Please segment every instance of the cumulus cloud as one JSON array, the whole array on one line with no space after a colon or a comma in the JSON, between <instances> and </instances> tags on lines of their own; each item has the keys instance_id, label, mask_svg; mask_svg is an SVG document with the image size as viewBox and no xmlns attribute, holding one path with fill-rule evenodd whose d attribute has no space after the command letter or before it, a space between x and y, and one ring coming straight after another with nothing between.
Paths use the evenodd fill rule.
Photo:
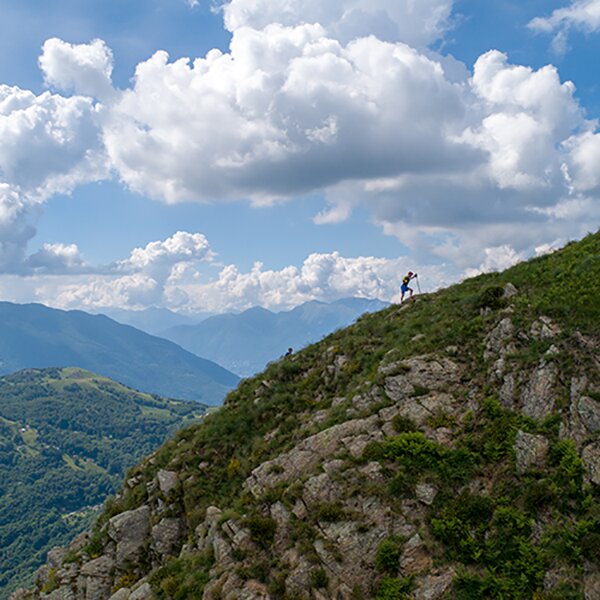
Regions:
<instances>
[{"instance_id":1,"label":"cumulus cloud","mask_svg":"<svg viewBox=\"0 0 600 600\"><path fill-rule=\"evenodd\" d=\"M98 109L89 98L79 96L65 97L47 92L37 95L17 87L0 85L0 205L0 271L22 271L26 245L35 233L35 225L43 202L56 193L68 193L79 184L105 178L109 172L106 159L100 143L98 125Z\"/></svg>"},{"instance_id":2,"label":"cumulus cloud","mask_svg":"<svg viewBox=\"0 0 600 600\"><path fill-rule=\"evenodd\" d=\"M154 242L143 248L134 249L129 258L115 264L130 272L123 276L117 272L92 275L78 281L40 284L37 293L40 300L65 308L98 309L104 307L139 308L155 305L188 312L209 311L236 311L259 305L274 309L287 309L309 300L331 301L344 297L355 296L393 300L397 295L401 279L407 270L414 267L408 258L390 259L371 257L346 258L337 252L309 255L300 267L291 265L278 270L269 269L257 262L249 272L243 272L235 265L222 266L215 277L207 278L199 273L198 263L212 260L213 254L204 235L179 232L167 240ZM432 290L449 282L442 266L421 268L420 275L424 290ZM160 269L155 269L157 262L162 265ZM66 251L65 247L54 250Z\"/></svg>"},{"instance_id":3,"label":"cumulus cloud","mask_svg":"<svg viewBox=\"0 0 600 600\"><path fill-rule=\"evenodd\" d=\"M57 38L51 38L43 44L42 53L39 59L39 64L42 71L47 85L66 92L74 92L81 95L99 98L105 98L113 93L112 81L113 59L112 51L107 46L104 41L97 39L87 44L71 44Z\"/></svg>"},{"instance_id":4,"label":"cumulus cloud","mask_svg":"<svg viewBox=\"0 0 600 600\"><path fill-rule=\"evenodd\" d=\"M533 19L528 25L530 29L537 32L550 33L555 33L553 40L553 48L557 53L562 54L567 50L568 44L568 34L571 29L577 29L589 33L600 31L600 0L573 0L568 6L554 10L549 17L538 17Z\"/></svg>"},{"instance_id":5,"label":"cumulus cloud","mask_svg":"<svg viewBox=\"0 0 600 600\"><path fill-rule=\"evenodd\" d=\"M307 23L318 23L325 28L330 36L344 43L357 38L373 35L384 41L403 42L419 48L424 47L440 38L448 26L454 0L356 0L330 0L326 2L319 0L281 0L277 2L270 0L232 0L223 7L225 23L228 30L233 32L245 27L256 29L263 29L270 24L277 23L287 26L295 26Z\"/></svg>"},{"instance_id":6,"label":"cumulus cloud","mask_svg":"<svg viewBox=\"0 0 600 600\"><path fill-rule=\"evenodd\" d=\"M34 272L59 273L73 273L85 271L87 266L76 244L48 243L44 243L39 250L27 258L26 265L31 268Z\"/></svg>"},{"instance_id":7,"label":"cumulus cloud","mask_svg":"<svg viewBox=\"0 0 600 600\"><path fill-rule=\"evenodd\" d=\"M467 269L465 272L465 277L472 277L484 273L504 270L522 261L525 257L518 253L509 245L501 245L503 246L485 248L485 259L478 268Z\"/></svg>"},{"instance_id":8,"label":"cumulus cloud","mask_svg":"<svg viewBox=\"0 0 600 600\"><path fill-rule=\"evenodd\" d=\"M314 219L323 226L348 218L356 204L364 203L382 229L418 252L454 260L461 269L485 264L487 248L511 246L519 255L553 239L576 236L597 212L599 136L594 122L587 120L574 95L574 84L562 81L552 65L536 70L510 63L507 56L495 50L480 57L471 71L456 61L431 50L431 44L442 37L451 16L452 0L370 0L300 1L232 0L223 6L224 22L232 34L229 51L211 50L203 58L171 60L163 50L138 65L131 88L121 91L112 88L113 54L102 40L76 45L55 39L45 42L40 63L47 84L61 93L33 93L0 85L0 183L6 186L2 202L16 233L2 241L3 265L24 264L24 244L31 238L36 209L53 193L72 190L77 184L115 175L133 191L167 202L249 200L258 205L321 192L328 204ZM123 278L140 274L156 283L155 289L175 302L188 302L168 281L187 281L193 260L207 260L202 240L179 239L135 250L132 256L109 267ZM590 207L587 221L579 207ZM591 8L591 1L572 5Z\"/></svg>"}]
</instances>

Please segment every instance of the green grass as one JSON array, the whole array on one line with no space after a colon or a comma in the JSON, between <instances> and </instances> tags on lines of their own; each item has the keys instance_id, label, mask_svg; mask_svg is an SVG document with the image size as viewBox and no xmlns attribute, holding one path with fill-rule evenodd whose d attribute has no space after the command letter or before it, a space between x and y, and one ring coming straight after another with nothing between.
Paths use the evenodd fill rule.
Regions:
<instances>
[{"instance_id":1,"label":"green grass","mask_svg":"<svg viewBox=\"0 0 600 600\"><path fill-rule=\"evenodd\" d=\"M179 469L183 483L179 508L185 513L191 530L203 520L207 506L214 505L243 514L268 564L274 565L271 546L276 531L263 506L243 491L242 484L254 468L294 446L302 438L301 421L314 411L329 408L334 398L350 399L375 387L383 395L384 376L377 371L382 362L397 363L397 375L407 371L402 360L456 346L456 360L465 365L463 393L477 388L480 404L460 421L441 413L430 416L429 427L452 427L455 443L452 449L432 441L406 419L393 420L397 435L367 448L363 461L379 461L387 482L376 492L396 511L401 499L413 497L415 484L423 480L435 484L439 491L423 526L439 550L439 561L456 561L466 567L456 581L456 598L529 598L540 590L545 569L562 565L572 553L579 569L598 539L598 498L583 486L581 462L571 444L558 441L559 414L540 424L502 407L497 400L497 390L488 380L488 367L483 356L485 334L508 313L520 332L529 332L532 322L542 314L551 317L562 329L555 341L562 351L555 359L561 382L557 394L563 396L573 373L592 372L593 354L574 344L572 336L577 330L585 336L600 336L600 234L594 234L557 252L514 267L502 273L482 275L433 294L422 295L407 307L393 306L379 313L363 316L357 323L294 355L291 360L274 362L259 376L245 380L229 395L223 409L209 414L202 424L186 428L159 449L151 462L144 462L129 473L141 478L140 489L129 490L120 500L112 503L99 522L99 526L114 513L136 506L145 499L143 490L161 468ZM552 449L546 471L516 475L512 445L519 429L548 436ZM412 582L394 576L390 569L400 546L386 545L378 561L386 575L373 593L379 598L400 598L408 593ZM512 369L528 369L536 365L551 344L517 337L513 354L508 359ZM153 584L160 595L175 598L185 588L185 568L175 560ZM314 562L315 523L295 520L293 533L304 555ZM542 510L551 512L556 527L546 540L534 539L532 526ZM353 417L344 404L329 412L326 427ZM488 494L467 492L465 486L476 477L492 482ZM320 514L324 522L346 518L343 505L334 505ZM348 360L337 377L332 377L328 367L339 354ZM499 294L508 281L517 287L519 294L508 301ZM286 498L287 491L281 488L271 499ZM429 393L424 387L416 395ZM503 312L510 303L511 313Z\"/></svg>"}]
</instances>

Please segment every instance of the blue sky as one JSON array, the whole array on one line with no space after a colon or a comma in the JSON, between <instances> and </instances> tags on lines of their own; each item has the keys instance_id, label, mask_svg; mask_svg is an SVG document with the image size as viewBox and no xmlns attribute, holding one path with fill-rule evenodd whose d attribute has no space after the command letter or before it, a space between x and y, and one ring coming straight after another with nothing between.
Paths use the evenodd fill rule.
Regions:
<instances>
[{"instance_id":1,"label":"blue sky","mask_svg":"<svg viewBox=\"0 0 600 600\"><path fill-rule=\"evenodd\" d=\"M593 172L600 141L594 121L600 114L600 91L593 59L600 51L600 26L583 9L599 0L549 0L482 2L478 0L424 0L422 14L411 13L405 0L335 0L326 6L287 0L285 13L261 0L234 0L216 12L207 1L161 0L18 1L0 0L0 83L8 84L4 150L0 152L0 189L5 194L6 224L0 223L0 296L15 301L35 300L58 306L84 308L165 306L177 310L238 310L257 303L280 309L311 298L329 300L346 295L377 295L391 300L404 270L421 270L430 289L483 270L502 268L597 228L599 182ZM197 68L173 65L180 57L202 58L215 47L224 55ZM16 109L17 88L33 92ZM529 25L540 16L546 19L540 26ZM170 56L151 59L161 49Z\"/></svg>"}]
</instances>

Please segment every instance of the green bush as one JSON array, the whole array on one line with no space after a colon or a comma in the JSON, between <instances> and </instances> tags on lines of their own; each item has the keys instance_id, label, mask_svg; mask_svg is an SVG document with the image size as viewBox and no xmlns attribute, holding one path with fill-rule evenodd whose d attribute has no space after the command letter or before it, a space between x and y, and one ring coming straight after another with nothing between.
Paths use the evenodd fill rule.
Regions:
<instances>
[{"instance_id":1,"label":"green bush","mask_svg":"<svg viewBox=\"0 0 600 600\"><path fill-rule=\"evenodd\" d=\"M275 520L270 517L256 515L247 518L243 520L243 525L248 528L252 541L262 548L266 548L270 547L274 539L277 528L277 524Z\"/></svg>"},{"instance_id":2,"label":"green bush","mask_svg":"<svg viewBox=\"0 0 600 600\"><path fill-rule=\"evenodd\" d=\"M408 598L412 585L412 578L398 578L384 577L377 590L376 600L402 600Z\"/></svg>"},{"instance_id":3,"label":"green bush","mask_svg":"<svg viewBox=\"0 0 600 600\"><path fill-rule=\"evenodd\" d=\"M401 554L401 546L399 538L389 538L383 541L382 541L378 548L375 561L375 566L378 571L392 575L398 572L399 562Z\"/></svg>"},{"instance_id":4,"label":"green bush","mask_svg":"<svg viewBox=\"0 0 600 600\"><path fill-rule=\"evenodd\" d=\"M313 570L310 575L311 583L314 588L319 589L323 589L327 587L329 582L328 576L326 572L323 568L318 568L320 569Z\"/></svg>"}]
</instances>

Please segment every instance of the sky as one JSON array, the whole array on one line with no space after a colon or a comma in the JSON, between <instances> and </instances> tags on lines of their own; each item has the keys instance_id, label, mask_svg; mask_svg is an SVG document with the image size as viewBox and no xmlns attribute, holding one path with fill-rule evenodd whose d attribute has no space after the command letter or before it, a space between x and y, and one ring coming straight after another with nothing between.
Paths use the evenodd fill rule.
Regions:
<instances>
[{"instance_id":1,"label":"sky","mask_svg":"<svg viewBox=\"0 0 600 600\"><path fill-rule=\"evenodd\" d=\"M140 310L154 305L185 313L238 311L257 305L280 311L311 299L330 301L351 295L396 300L400 281L408 270L418 272L422 290L431 290L482 272L501 269L597 230L600 220L600 91L596 56L600 56L600 0L499 0L493 3L477 0L161 0L0 0L0 299L95 311L113 307Z\"/></svg>"}]
</instances>

